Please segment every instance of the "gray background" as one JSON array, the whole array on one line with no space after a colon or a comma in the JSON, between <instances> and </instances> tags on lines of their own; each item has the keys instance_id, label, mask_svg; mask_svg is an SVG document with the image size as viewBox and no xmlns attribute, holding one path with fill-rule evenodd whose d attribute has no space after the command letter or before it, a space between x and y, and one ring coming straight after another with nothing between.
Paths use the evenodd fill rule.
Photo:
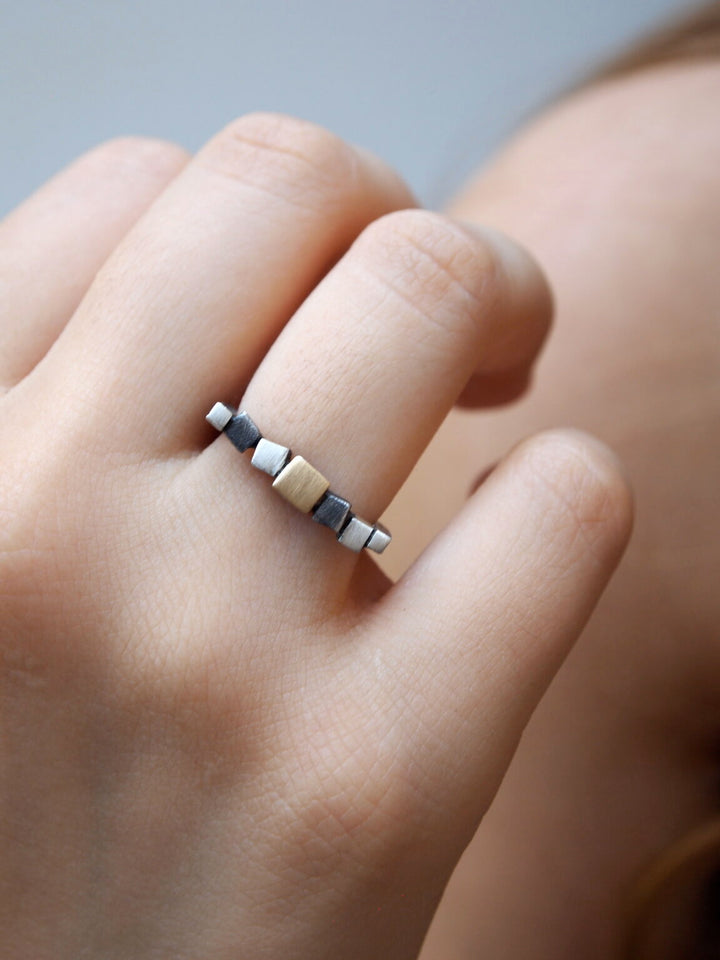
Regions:
<instances>
[{"instance_id":1,"label":"gray background","mask_svg":"<svg viewBox=\"0 0 720 960\"><path fill-rule=\"evenodd\" d=\"M233 116L254 109L280 110L319 122L348 139L370 147L397 165L424 202L435 205L534 107L654 22L688 6L685 0L366 0L362 3L327 0L202 0L0 0L0 120L4 134L0 173L0 213L4 213L57 168L94 143L117 134L136 133L174 139L192 150Z\"/></svg>"}]
</instances>

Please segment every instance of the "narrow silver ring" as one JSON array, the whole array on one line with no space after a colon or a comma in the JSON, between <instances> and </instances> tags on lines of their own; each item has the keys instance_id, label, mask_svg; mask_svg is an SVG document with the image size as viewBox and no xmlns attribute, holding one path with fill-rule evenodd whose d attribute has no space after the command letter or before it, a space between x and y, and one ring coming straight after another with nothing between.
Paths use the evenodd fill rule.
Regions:
<instances>
[{"instance_id":1,"label":"narrow silver ring","mask_svg":"<svg viewBox=\"0 0 720 960\"><path fill-rule=\"evenodd\" d=\"M221 402L217 402L206 416L208 422L231 441L236 448L242 452L253 449L252 465L273 477L273 488L285 499L302 512L311 514L314 521L333 530L338 541L354 553L366 548L378 554L383 552L392 539L389 531L379 523L371 523L354 514L350 502L330 490L330 482L301 456L294 456L289 448L263 437L256 425L245 411L239 411Z\"/></svg>"}]
</instances>

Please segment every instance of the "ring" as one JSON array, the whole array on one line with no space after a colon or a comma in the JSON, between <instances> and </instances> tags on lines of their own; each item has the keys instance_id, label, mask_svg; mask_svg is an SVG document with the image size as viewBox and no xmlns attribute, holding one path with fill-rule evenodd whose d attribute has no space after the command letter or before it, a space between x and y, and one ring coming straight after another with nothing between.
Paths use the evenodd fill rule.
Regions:
<instances>
[{"instance_id":1,"label":"ring","mask_svg":"<svg viewBox=\"0 0 720 960\"><path fill-rule=\"evenodd\" d=\"M273 488L285 499L303 513L311 513L313 520L334 531L339 542L354 552L359 552L365 548L381 554L391 541L391 533L379 523L370 523L353 514L350 502L330 490L330 482L301 456L293 456L291 449L264 438L247 412L236 410L218 401L206 416L207 421L220 432L224 433L241 453L253 448L252 465L273 477Z\"/></svg>"}]
</instances>

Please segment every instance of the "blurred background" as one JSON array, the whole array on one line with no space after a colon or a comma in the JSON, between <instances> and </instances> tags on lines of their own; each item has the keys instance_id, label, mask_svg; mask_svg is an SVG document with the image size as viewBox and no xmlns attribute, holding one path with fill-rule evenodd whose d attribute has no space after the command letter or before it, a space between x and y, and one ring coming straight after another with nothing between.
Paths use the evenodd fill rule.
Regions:
<instances>
[{"instance_id":1,"label":"blurred background","mask_svg":"<svg viewBox=\"0 0 720 960\"><path fill-rule=\"evenodd\" d=\"M691 6L684 0L362 0L93 0L0 0L0 119L4 133L0 169L0 216L58 168L95 143L118 134L146 134L172 139L192 150L233 117L257 109L287 112L318 122L350 140L373 149L398 167L424 203L437 207L475 166L532 110L655 23Z\"/></svg>"}]
</instances>

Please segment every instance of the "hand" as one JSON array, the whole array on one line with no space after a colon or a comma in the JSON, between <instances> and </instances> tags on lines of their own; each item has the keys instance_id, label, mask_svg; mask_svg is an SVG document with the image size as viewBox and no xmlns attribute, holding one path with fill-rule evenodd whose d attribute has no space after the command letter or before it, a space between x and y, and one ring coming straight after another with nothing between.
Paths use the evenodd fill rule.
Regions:
<instances>
[{"instance_id":1,"label":"hand","mask_svg":"<svg viewBox=\"0 0 720 960\"><path fill-rule=\"evenodd\" d=\"M306 123L252 115L230 126L189 162L175 147L134 141L108 144L62 174L4 222L0 236L4 316L0 334L0 441L2 448L0 555L1 690L0 889L4 958L79 958L408 958L416 955L448 876L488 805L531 712L597 599L629 535L629 496L611 454L573 431L546 434L517 446L456 519L395 586L365 554L358 557L272 492L269 481L203 420L214 400L241 401L265 434L307 457L365 517L379 517L468 380L474 397L494 401L524 382L547 329L550 298L537 267L507 239L413 209L406 189L383 165Z\"/></svg>"}]
</instances>

